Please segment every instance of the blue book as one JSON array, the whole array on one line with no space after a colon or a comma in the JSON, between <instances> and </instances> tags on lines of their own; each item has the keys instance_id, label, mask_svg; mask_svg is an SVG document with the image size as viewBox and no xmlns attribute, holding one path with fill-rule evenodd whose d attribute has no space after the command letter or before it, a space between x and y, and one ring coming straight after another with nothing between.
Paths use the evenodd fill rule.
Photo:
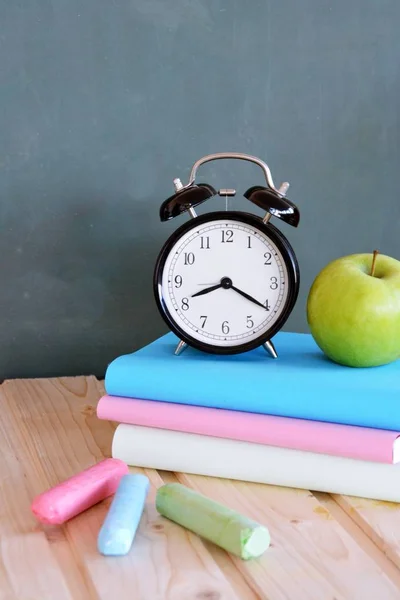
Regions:
<instances>
[{"instance_id":1,"label":"blue book","mask_svg":"<svg viewBox=\"0 0 400 600\"><path fill-rule=\"evenodd\" d=\"M329 360L321 351L310 334L280 332L272 339L278 353L278 359L271 358L262 347L243 354L227 356L205 354L189 347L177 357L174 352L178 339L171 332L133 353L117 357L108 367L105 378L105 387L108 395L128 397L298 418L392 430L400 430L400 360L385 366L370 368L354 368L341 366Z\"/></svg>"}]
</instances>

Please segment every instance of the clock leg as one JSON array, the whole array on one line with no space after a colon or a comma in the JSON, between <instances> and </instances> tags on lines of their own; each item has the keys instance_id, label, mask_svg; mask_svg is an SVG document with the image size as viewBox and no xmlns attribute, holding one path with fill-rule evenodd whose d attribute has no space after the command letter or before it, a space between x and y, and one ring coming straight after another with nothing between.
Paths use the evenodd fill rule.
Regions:
<instances>
[{"instance_id":1,"label":"clock leg","mask_svg":"<svg viewBox=\"0 0 400 600\"><path fill-rule=\"evenodd\" d=\"M186 343L181 340L178 344L176 348L174 353L175 355L179 355L186 349L187 345Z\"/></svg>"},{"instance_id":2,"label":"clock leg","mask_svg":"<svg viewBox=\"0 0 400 600\"><path fill-rule=\"evenodd\" d=\"M263 344L263 348L269 353L271 357L275 359L278 358L278 355L272 342L270 341L268 341Z\"/></svg>"}]
</instances>

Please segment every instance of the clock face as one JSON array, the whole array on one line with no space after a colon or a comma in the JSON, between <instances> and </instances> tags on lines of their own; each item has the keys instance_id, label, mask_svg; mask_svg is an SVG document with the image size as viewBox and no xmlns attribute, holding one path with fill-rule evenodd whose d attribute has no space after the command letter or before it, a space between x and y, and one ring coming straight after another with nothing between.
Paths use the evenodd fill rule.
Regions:
<instances>
[{"instance_id":1,"label":"clock face","mask_svg":"<svg viewBox=\"0 0 400 600\"><path fill-rule=\"evenodd\" d=\"M289 251L281 242L282 235L276 234L277 230L248 215L246 219L227 213L218 213L218 217L210 215L205 219L198 218L179 231L167 244L161 258L157 280L157 290L162 307L170 325L181 338L198 341L199 345L229 350L253 345L262 338L269 339L267 334L284 318L293 302L294 288L298 286Z\"/></svg>"}]
</instances>

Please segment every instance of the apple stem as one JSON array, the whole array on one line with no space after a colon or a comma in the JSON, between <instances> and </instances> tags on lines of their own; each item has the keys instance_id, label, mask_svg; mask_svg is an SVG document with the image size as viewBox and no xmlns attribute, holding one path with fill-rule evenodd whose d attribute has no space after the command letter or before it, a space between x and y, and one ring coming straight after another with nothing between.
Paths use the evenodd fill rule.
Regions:
<instances>
[{"instance_id":1,"label":"apple stem","mask_svg":"<svg viewBox=\"0 0 400 600\"><path fill-rule=\"evenodd\" d=\"M374 250L373 254L373 258L371 268L370 276L372 276L373 278L374 275L376 263L376 259L379 252L376 250Z\"/></svg>"}]
</instances>

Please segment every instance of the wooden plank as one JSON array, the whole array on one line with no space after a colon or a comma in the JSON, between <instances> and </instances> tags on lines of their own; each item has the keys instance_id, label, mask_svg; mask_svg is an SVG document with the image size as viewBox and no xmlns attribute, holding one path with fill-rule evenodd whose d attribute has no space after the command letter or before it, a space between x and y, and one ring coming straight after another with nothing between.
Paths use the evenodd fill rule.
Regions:
<instances>
[{"instance_id":1,"label":"wooden plank","mask_svg":"<svg viewBox=\"0 0 400 600\"><path fill-rule=\"evenodd\" d=\"M55 557L62 570L74 600L96 600L97 596L91 583L86 574L86 570L75 551L68 538L67 528L38 526L37 531L43 530L50 545L53 556Z\"/></svg>"},{"instance_id":2,"label":"wooden plank","mask_svg":"<svg viewBox=\"0 0 400 600\"><path fill-rule=\"evenodd\" d=\"M259 596L271 600L285 600L293 598L297 600L319 600L323 598L350 599L355 600L369 598L399 598L398 586L382 570L320 503L309 492L276 487L181 474L176 476L184 484L265 524L271 532L272 546L258 561L243 562L235 557L231 558L248 583Z\"/></svg>"},{"instance_id":3,"label":"wooden plank","mask_svg":"<svg viewBox=\"0 0 400 600\"><path fill-rule=\"evenodd\" d=\"M75 600L83 600L96 597L93 592L93 585L68 539L68 527L46 527L39 525L31 513L30 504L35 495L55 484L61 479L69 476L83 468L86 458L88 467L102 457L98 449L92 455L87 448L92 448L90 428L86 430L84 423L93 417L87 415L89 404L84 401L88 398L94 399L98 393L96 378L77 378L72 380L6 381L0 388L2 415L0 422L0 489L1 501L0 536L28 534L32 532L42 531L46 534L54 557L60 565ZM111 439L113 429L108 423L101 423L101 429L105 425L108 431L102 435ZM65 447L70 449L69 455L65 456ZM77 453L83 455L81 461L77 460ZM80 422L80 428L76 426L75 421Z\"/></svg>"},{"instance_id":4,"label":"wooden plank","mask_svg":"<svg viewBox=\"0 0 400 600\"><path fill-rule=\"evenodd\" d=\"M317 492L313 492L314 496L319 500L321 504L327 508L331 514L346 530L351 536L388 576L391 580L395 582L400 590L400 571L393 562L379 547L368 533L359 526L356 521L349 516L338 504L330 494Z\"/></svg>"},{"instance_id":5,"label":"wooden plank","mask_svg":"<svg viewBox=\"0 0 400 600\"><path fill-rule=\"evenodd\" d=\"M0 600L18 600L18 599L12 589L12 585L8 576L7 570L3 560L0 555Z\"/></svg>"},{"instance_id":6,"label":"wooden plank","mask_svg":"<svg viewBox=\"0 0 400 600\"><path fill-rule=\"evenodd\" d=\"M26 532L29 533L35 529L36 523L34 518L30 511L30 506L31 492L28 486L25 474L28 465L24 465L15 447L14 426L10 426L6 401L4 396L1 391L3 387L0 390L1 412L0 429L0 539L4 536ZM24 481L24 485L20 484Z\"/></svg>"},{"instance_id":7,"label":"wooden plank","mask_svg":"<svg viewBox=\"0 0 400 600\"><path fill-rule=\"evenodd\" d=\"M59 528L40 527L29 512L31 499L42 491L110 454L113 427L110 423L98 420L94 410L99 397L99 385L95 378L80 378L62 380L30 380L7 382L1 387L2 425L7 434L5 441L0 439L0 456L5 452L6 460L0 463L3 479L0 483L2 495L6 500L6 518L1 521L0 534L25 536L34 531L42 531L47 535L52 551L63 571L66 579L63 554L69 564L74 563L72 571L80 578L79 583L68 580L69 587L86 591L86 598L109 598L112 593L121 600L133 597L137 600L152 598L156 599L213 598L220 600L235 600L241 596L234 590L248 588L239 573L231 584L198 537L171 523L161 523L153 502L156 488L163 482L156 472L148 471L152 484L152 490L134 547L128 557L106 558L99 555L96 548L98 530L105 517L110 500L101 503Z\"/></svg>"},{"instance_id":8,"label":"wooden plank","mask_svg":"<svg viewBox=\"0 0 400 600\"><path fill-rule=\"evenodd\" d=\"M400 504L395 503L371 500L354 497L337 495L332 495L334 500L348 515L374 542L381 551L400 569Z\"/></svg>"},{"instance_id":9,"label":"wooden plank","mask_svg":"<svg viewBox=\"0 0 400 600\"><path fill-rule=\"evenodd\" d=\"M39 532L29 534L25 533L21 535L8 535L1 538L0 544L2 561L16 598L20 599L31 598L43 600L75 600L67 584L62 571L52 553L45 535Z\"/></svg>"}]
</instances>

